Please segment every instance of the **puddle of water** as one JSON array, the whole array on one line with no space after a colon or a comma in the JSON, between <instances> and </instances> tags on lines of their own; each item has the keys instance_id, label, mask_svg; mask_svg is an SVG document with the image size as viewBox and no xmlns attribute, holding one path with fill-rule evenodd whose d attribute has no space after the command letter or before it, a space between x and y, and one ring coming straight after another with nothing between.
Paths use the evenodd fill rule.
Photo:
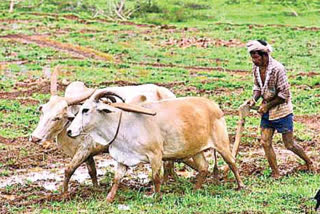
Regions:
<instances>
[{"instance_id":1,"label":"puddle of water","mask_svg":"<svg viewBox=\"0 0 320 214\"><path fill-rule=\"evenodd\" d=\"M64 172L65 166L62 164L53 164L47 167L51 169L34 168L25 170L19 170L15 171L15 175L8 177L4 177L0 178L0 188L15 184L36 183L50 191L54 191L59 189L62 185L64 177ZM151 179L151 171L150 164L145 164L129 168L123 180L133 185L144 185L149 183ZM108 156L96 156L95 159L98 177L105 175L106 171L111 169L113 171L115 170L116 162ZM91 185L91 181L86 164L82 164L74 173L70 180ZM180 176L189 177L194 176L195 171L189 172L187 171L177 172Z\"/></svg>"},{"instance_id":2,"label":"puddle of water","mask_svg":"<svg viewBox=\"0 0 320 214\"><path fill-rule=\"evenodd\" d=\"M52 191L57 190L62 184L64 177L64 166L58 165L52 165L50 169L34 168L26 170L17 170L15 173L16 175L0 179L0 188L7 187L5 186L16 184L24 184L30 182L32 183L37 182L46 189ZM76 181L80 183L91 182L86 165L82 164L75 172L71 178L71 181ZM100 176L104 175L107 167L116 165L116 162L114 160L104 157L96 158L97 175Z\"/></svg>"}]
</instances>

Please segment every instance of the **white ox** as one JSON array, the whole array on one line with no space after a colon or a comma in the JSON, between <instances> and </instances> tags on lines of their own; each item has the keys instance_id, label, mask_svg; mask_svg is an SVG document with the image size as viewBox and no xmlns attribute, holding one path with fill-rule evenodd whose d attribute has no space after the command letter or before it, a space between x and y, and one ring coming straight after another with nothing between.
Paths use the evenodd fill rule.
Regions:
<instances>
[{"instance_id":1,"label":"white ox","mask_svg":"<svg viewBox=\"0 0 320 214\"><path fill-rule=\"evenodd\" d=\"M152 170L152 176L155 186L155 192L160 192L160 169L162 164L162 160L184 160L193 158L192 167L198 170L197 180L195 186L196 189L200 188L208 172L208 164L204 156L203 152L210 148L216 149L221 155L227 163L235 175L239 189L244 186L241 180L233 157L229 147L229 138L223 113L217 104L207 99L194 97L173 99L156 102L150 102L139 105L150 111L156 112L156 116L128 112L122 107L126 104L121 104L102 101L101 96L108 97L112 100L113 93L107 94L96 93L85 101L76 117L67 130L68 136L73 137L80 136L85 133L90 135L94 140L109 146L109 153L118 163L112 188L107 197L108 202L113 202L120 180L124 175L128 166L133 166L139 163L150 163ZM133 109L134 105L128 105L127 109Z\"/></svg>"},{"instance_id":2,"label":"white ox","mask_svg":"<svg viewBox=\"0 0 320 214\"><path fill-rule=\"evenodd\" d=\"M99 153L108 151L108 148L93 141L90 136L85 136L75 139L71 138L66 135L66 129L70 124L69 120L74 118L75 115L80 107L80 103L89 97L95 90L87 88L82 82L73 82L66 88L65 97L56 96L54 90L52 92L53 96L51 96L49 102L39 107L41 114L39 123L30 138L32 142L42 142L48 140L52 140L57 137L57 143L59 148L66 154L73 158L65 170L65 176L63 186L65 194L68 190L68 183L75 170L85 161L94 186L98 185L96 173L96 169L93 156ZM168 89L151 84L146 85L117 87L110 87L97 90L97 92L106 91L104 90L115 92L121 95L128 102L138 103L147 100L158 100L168 98L175 98L175 95Z\"/></svg>"}]
</instances>

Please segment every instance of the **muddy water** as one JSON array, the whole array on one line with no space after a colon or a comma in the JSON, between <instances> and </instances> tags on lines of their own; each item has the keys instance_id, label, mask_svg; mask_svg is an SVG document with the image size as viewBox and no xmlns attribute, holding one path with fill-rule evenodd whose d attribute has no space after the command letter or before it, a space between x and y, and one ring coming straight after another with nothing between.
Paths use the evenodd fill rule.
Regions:
<instances>
[{"instance_id":1,"label":"muddy water","mask_svg":"<svg viewBox=\"0 0 320 214\"><path fill-rule=\"evenodd\" d=\"M64 172L65 164L51 164L50 169L46 169L38 167L29 169L16 170L13 176L7 177L0 177L0 189L10 185L17 184L35 183L41 186L50 191L58 190L61 186L64 178ZM151 172L149 164L145 164L134 167L129 168L124 179L128 182L132 184L137 184L137 182L141 184L146 184L150 182L150 176ZM107 171L114 171L114 167L116 166L116 162L108 156L104 155L102 156L96 156L95 159L97 171L98 178L104 176ZM87 169L86 164L82 164L75 172L72 177L70 181L76 181L81 184L91 184L91 180Z\"/></svg>"},{"instance_id":2,"label":"muddy water","mask_svg":"<svg viewBox=\"0 0 320 214\"><path fill-rule=\"evenodd\" d=\"M28 169L24 169L15 171L14 175L9 177L4 177L0 178L0 188L7 187L5 186L16 184L35 183L39 184L48 190L57 190L60 186L64 178L64 164L52 164L49 169L44 169L39 167ZM105 174L108 167L111 168L116 165L115 161L108 157L99 156L95 158L96 161L97 173L99 177L103 176ZM73 176L71 177L71 181L76 181L82 183L91 182L86 165L82 164L75 172Z\"/></svg>"},{"instance_id":3,"label":"muddy water","mask_svg":"<svg viewBox=\"0 0 320 214\"><path fill-rule=\"evenodd\" d=\"M47 169L38 167L34 168L16 170L12 176L8 177L0 176L0 188L16 184L36 184L45 188L46 190L51 191L59 190L62 184L64 177L64 169L66 164L57 163L59 164L50 164ZM139 165L135 167L129 167L127 172L123 180L124 183L131 186L145 186L150 182L151 174L150 164L145 164L143 165ZM253 162L259 163L260 161L265 159L263 148L250 148L248 151L239 151L239 158L238 162L242 175L250 175L254 167ZM299 165L297 161L298 158L291 152L282 147L275 146L275 151L277 155L277 159L282 172L286 174ZM113 171L117 163L107 154L95 157L98 178L99 182L103 176L108 172ZM91 185L91 180L89 176L86 164L82 164L75 172L70 181L75 181L78 183ZM177 175L190 178L196 175L196 171L182 169L178 170L176 169ZM309 156L314 157L316 152L313 149L312 151L306 151ZM212 156L211 152L206 152L207 159L212 161ZM316 165L317 169L319 167L317 163ZM260 170L264 169L260 167Z\"/></svg>"}]
</instances>

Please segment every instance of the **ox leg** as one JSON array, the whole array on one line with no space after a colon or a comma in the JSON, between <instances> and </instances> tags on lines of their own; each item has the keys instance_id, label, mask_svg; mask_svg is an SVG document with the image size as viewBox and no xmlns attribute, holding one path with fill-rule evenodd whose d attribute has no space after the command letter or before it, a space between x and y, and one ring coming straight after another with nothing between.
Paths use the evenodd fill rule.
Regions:
<instances>
[{"instance_id":1,"label":"ox leg","mask_svg":"<svg viewBox=\"0 0 320 214\"><path fill-rule=\"evenodd\" d=\"M231 151L227 149L226 148L222 149L217 148L218 151L231 169L237 181L238 186L238 190L239 190L245 187L240 177L238 169L235 163L235 159L232 155Z\"/></svg>"},{"instance_id":2,"label":"ox leg","mask_svg":"<svg viewBox=\"0 0 320 214\"><path fill-rule=\"evenodd\" d=\"M218 167L217 156L217 152L214 148L213 156L214 154L214 162L213 175L215 180L219 181L219 174L218 176L219 172Z\"/></svg>"},{"instance_id":3,"label":"ox leg","mask_svg":"<svg viewBox=\"0 0 320 214\"><path fill-rule=\"evenodd\" d=\"M193 169L197 171L199 171L198 166L199 165L195 164L193 159L191 158L185 158L187 159L183 159L182 162Z\"/></svg>"},{"instance_id":4,"label":"ox leg","mask_svg":"<svg viewBox=\"0 0 320 214\"><path fill-rule=\"evenodd\" d=\"M120 163L118 163L117 166L116 173L115 171L115 176L113 180L113 184L111 189L107 196L107 202L111 203L112 202L113 202L117 191L121 180L125 174L127 170L127 166L124 165Z\"/></svg>"},{"instance_id":5,"label":"ox leg","mask_svg":"<svg viewBox=\"0 0 320 214\"><path fill-rule=\"evenodd\" d=\"M193 162L197 169L198 169L198 173L196 177L196 183L194 187L195 190L200 189L205 179L208 174L208 164L207 160L206 160L203 152L202 152L200 153L199 153L194 156L193 157Z\"/></svg>"},{"instance_id":6,"label":"ox leg","mask_svg":"<svg viewBox=\"0 0 320 214\"><path fill-rule=\"evenodd\" d=\"M165 162L164 163L164 182L167 182L169 178L174 178L175 180L178 176L174 170L174 162L172 161L167 161ZM193 160L191 158L187 158L182 160L183 163L195 170L198 171L197 165L195 165Z\"/></svg>"},{"instance_id":7,"label":"ox leg","mask_svg":"<svg viewBox=\"0 0 320 214\"><path fill-rule=\"evenodd\" d=\"M90 153L88 150L84 149L79 149L72 159L71 163L69 163L65 170L65 176L63 184L64 193L67 193L68 191L68 184L72 175L73 175L76 169L84 162L85 162L88 157L89 157Z\"/></svg>"},{"instance_id":8,"label":"ox leg","mask_svg":"<svg viewBox=\"0 0 320 214\"><path fill-rule=\"evenodd\" d=\"M217 152L215 148L213 151L214 161L213 176L214 180L214 184L218 185L219 183L220 185L219 172L217 158Z\"/></svg>"},{"instance_id":9,"label":"ox leg","mask_svg":"<svg viewBox=\"0 0 320 214\"><path fill-rule=\"evenodd\" d=\"M92 182L94 187L98 187L97 174L95 163L94 158L93 160L93 156L89 156L87 160L86 161L87 166L89 174L92 180Z\"/></svg>"},{"instance_id":10,"label":"ox leg","mask_svg":"<svg viewBox=\"0 0 320 214\"><path fill-rule=\"evenodd\" d=\"M162 158L161 154L159 155L155 155L151 157L149 157L150 162L152 170L152 176L154 184L155 189L154 190L155 193L160 193L161 183L161 177L160 175L162 163Z\"/></svg>"},{"instance_id":11,"label":"ox leg","mask_svg":"<svg viewBox=\"0 0 320 214\"><path fill-rule=\"evenodd\" d=\"M218 171L217 158L217 154L215 149L214 152L214 158L215 162L213 172L214 178L216 182L214 183L218 184L219 182ZM181 161L193 169L199 172L200 172L199 166L196 164L195 163L192 159L183 159L183 161ZM205 157L203 152L202 151L202 155Z\"/></svg>"},{"instance_id":12,"label":"ox leg","mask_svg":"<svg viewBox=\"0 0 320 214\"><path fill-rule=\"evenodd\" d=\"M173 178L173 179L177 178L177 175L175 171L174 170L174 162L172 161L164 161L164 165L163 163L164 169L164 179L163 177L164 182L166 182L170 179L168 178Z\"/></svg>"}]
</instances>

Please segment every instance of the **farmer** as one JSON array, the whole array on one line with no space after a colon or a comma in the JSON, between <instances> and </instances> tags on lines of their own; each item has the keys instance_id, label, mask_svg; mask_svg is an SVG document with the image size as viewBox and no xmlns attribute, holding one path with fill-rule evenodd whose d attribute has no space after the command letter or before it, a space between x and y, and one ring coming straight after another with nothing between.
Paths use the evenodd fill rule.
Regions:
<instances>
[{"instance_id":1,"label":"farmer","mask_svg":"<svg viewBox=\"0 0 320 214\"><path fill-rule=\"evenodd\" d=\"M262 40L255 40L247 42L247 48L253 63L253 74L254 78L253 97L245 102L251 106L255 105L259 98L262 97L262 103L258 111L261 115L261 121L260 125L261 129L261 140L265 153L267 159L272 170L272 177L277 178L281 176L277 165L276 156L272 146L272 140L275 130L282 135L282 139L287 149L293 152L306 162L307 169L312 171L312 162L301 147L294 142L293 135L293 107L291 101L291 95L285 69L283 65L271 57L272 47L266 42Z\"/></svg>"}]
</instances>

